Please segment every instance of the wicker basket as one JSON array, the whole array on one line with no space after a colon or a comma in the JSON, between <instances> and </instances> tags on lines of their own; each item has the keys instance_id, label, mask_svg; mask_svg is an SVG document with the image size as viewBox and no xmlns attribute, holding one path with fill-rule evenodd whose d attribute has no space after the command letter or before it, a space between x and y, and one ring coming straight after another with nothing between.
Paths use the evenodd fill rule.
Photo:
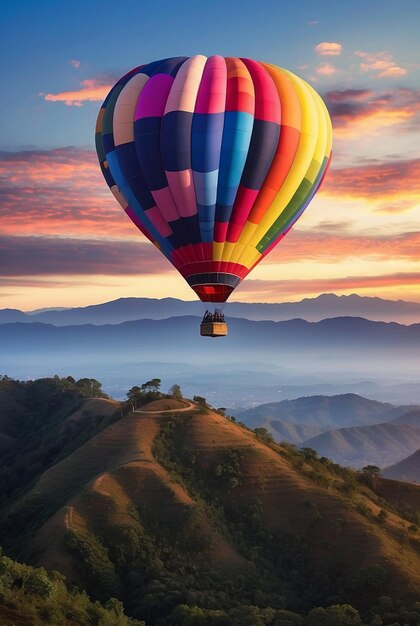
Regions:
<instances>
[{"instance_id":1,"label":"wicker basket","mask_svg":"<svg viewBox=\"0 0 420 626\"><path fill-rule=\"evenodd\" d=\"M202 322L200 325L200 336L216 337L225 336L228 334L227 328L227 324L223 322Z\"/></svg>"}]
</instances>

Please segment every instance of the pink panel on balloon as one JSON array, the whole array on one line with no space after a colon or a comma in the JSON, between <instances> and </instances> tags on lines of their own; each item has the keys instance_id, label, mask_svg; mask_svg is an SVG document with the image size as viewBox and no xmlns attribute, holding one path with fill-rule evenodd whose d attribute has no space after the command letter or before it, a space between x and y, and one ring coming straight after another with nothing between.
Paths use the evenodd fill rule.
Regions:
<instances>
[{"instance_id":1,"label":"pink panel on balloon","mask_svg":"<svg viewBox=\"0 0 420 626\"><path fill-rule=\"evenodd\" d=\"M221 56L213 56L208 58L205 66L199 89L195 106L195 112L204 114L211 113L217 113L224 112L225 108L227 77L227 69L225 61Z\"/></svg>"},{"instance_id":2,"label":"pink panel on balloon","mask_svg":"<svg viewBox=\"0 0 420 626\"><path fill-rule=\"evenodd\" d=\"M256 97L255 100L255 118L280 124L281 120L281 110L280 101L276 87L272 78L265 68L258 62L248 59L242 59L251 75L254 84Z\"/></svg>"},{"instance_id":3,"label":"pink panel on balloon","mask_svg":"<svg viewBox=\"0 0 420 626\"><path fill-rule=\"evenodd\" d=\"M146 117L161 117L164 113L165 107L170 90L174 81L173 77L166 74L159 74L150 78L142 89L136 108L135 119L136 120Z\"/></svg>"},{"instance_id":4,"label":"pink panel on balloon","mask_svg":"<svg viewBox=\"0 0 420 626\"><path fill-rule=\"evenodd\" d=\"M170 236L173 233L169 225L163 218L157 206L155 206L145 211L145 214L153 225L157 230L161 236L166 237Z\"/></svg>"},{"instance_id":5,"label":"pink panel on balloon","mask_svg":"<svg viewBox=\"0 0 420 626\"><path fill-rule=\"evenodd\" d=\"M192 172L191 168L186 170L178 171L165 171L169 186L175 202L178 208L181 217L189 217L197 214L196 198Z\"/></svg>"},{"instance_id":6,"label":"pink panel on balloon","mask_svg":"<svg viewBox=\"0 0 420 626\"><path fill-rule=\"evenodd\" d=\"M151 192L156 203L159 208L161 213L165 220L169 222L174 220L179 219L180 215L169 187L165 187L158 190L153 190Z\"/></svg>"}]
</instances>

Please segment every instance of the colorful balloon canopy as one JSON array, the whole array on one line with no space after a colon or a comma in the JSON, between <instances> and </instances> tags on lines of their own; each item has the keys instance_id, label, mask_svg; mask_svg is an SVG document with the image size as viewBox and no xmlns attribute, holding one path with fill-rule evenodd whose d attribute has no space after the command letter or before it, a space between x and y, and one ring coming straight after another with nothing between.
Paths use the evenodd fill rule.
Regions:
<instances>
[{"instance_id":1,"label":"colorful balloon canopy","mask_svg":"<svg viewBox=\"0 0 420 626\"><path fill-rule=\"evenodd\" d=\"M305 81L283 68L249 59L197 56L160 60L135 68L117 82L102 105L97 122L96 145L101 168L107 184L130 218L145 236L152 241L178 270L203 302L224 302L241 281L283 238L303 212L321 184L329 165L332 140L331 121L322 99Z\"/></svg>"}]
</instances>

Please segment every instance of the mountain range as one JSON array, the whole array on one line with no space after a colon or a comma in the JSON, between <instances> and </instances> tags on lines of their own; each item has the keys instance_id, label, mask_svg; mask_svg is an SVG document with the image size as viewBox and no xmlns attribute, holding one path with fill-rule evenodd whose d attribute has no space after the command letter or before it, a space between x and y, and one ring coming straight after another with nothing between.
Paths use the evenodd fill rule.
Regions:
<instances>
[{"instance_id":1,"label":"mountain range","mask_svg":"<svg viewBox=\"0 0 420 626\"><path fill-rule=\"evenodd\" d=\"M401 460L420 446L420 408L415 406L396 406L371 400L355 394L343 394L334 396L315 396L261 405L248 410L236 412L238 418L252 428L265 428L272 434L276 441L284 441L315 449L321 455L343 465L358 468L368 465L376 465L384 468Z\"/></svg>"},{"instance_id":2,"label":"mountain range","mask_svg":"<svg viewBox=\"0 0 420 626\"><path fill-rule=\"evenodd\" d=\"M339 296L330 293L297 302L271 303L258 303L228 302L225 308L228 317L238 317L253 320L265 320L282 321L297 318L315 322L327 318L349 316L387 322L393 321L405 324L420 322L420 303L385 300L380 298L364 297L354 294L347 296ZM173 298L154 299L144 298L122 298L117 300L100 304L74 308L40 309L25 313L16 309L0 309L0 324L19 322L26 323L41 322L58 326L86 324L119 324L126 321L134 321L140 319L162 319L177 316L193 315L202 317L204 310L203 305L197 301L185 301Z\"/></svg>"},{"instance_id":3,"label":"mountain range","mask_svg":"<svg viewBox=\"0 0 420 626\"><path fill-rule=\"evenodd\" d=\"M33 378L54 374L97 377L102 380L110 392L121 397L127 387L134 385L137 377L154 370L157 376L164 371L166 388L178 381L190 395L202 395L227 407L248 406L280 398L291 398L318 393L325 395L350 391L393 402L420 402L420 390L417 383L420 372L420 323L409 326L392 323L374 322L360 318L334 318L312 323L298 319L280 322L256 321L234 318L229 320L229 336L216 339L199 337L199 318L190 316L155 320L141 320L111 325L80 325L59 327L37 323L0 324L0 371L16 377Z\"/></svg>"},{"instance_id":4,"label":"mountain range","mask_svg":"<svg viewBox=\"0 0 420 626\"><path fill-rule=\"evenodd\" d=\"M324 429L353 426L362 426L371 425L395 419L419 408L414 406L405 406L397 407L389 403L380 402L363 397L357 394L350 393L330 396L312 396L264 404L242 411L237 412L234 414L250 428L271 426L275 430L279 421L281 424L290 423L297 426L310 426Z\"/></svg>"},{"instance_id":5,"label":"mountain range","mask_svg":"<svg viewBox=\"0 0 420 626\"><path fill-rule=\"evenodd\" d=\"M382 423L373 425L331 430L309 439L300 444L304 447L314 448L320 455L328 458L339 464L356 468L361 468L368 465L375 465L383 468L400 461L420 447L420 428L403 424Z\"/></svg>"},{"instance_id":6,"label":"mountain range","mask_svg":"<svg viewBox=\"0 0 420 626\"><path fill-rule=\"evenodd\" d=\"M214 361L222 359L232 361L240 356L251 352L257 360L276 355L276 362L282 365L282 354L292 350L298 354L306 352L316 361L326 355L341 354L345 351L347 357L360 355L365 360L392 351L404 351L406 361L418 354L420 343L420 323L407 326L392 323L374 322L359 318L344 317L328 319L318 322L308 322L297 319L281 322L263 321L259 322L235 318L229 320L229 336L216 340L199 337L197 317L175 317L161 320L141 320L114 325L80 325L60 327L39 323L27 324L17 323L0 325L0 340L5 351L11 350L15 353L34 350L58 352L63 355L76 347L100 354L114 353L133 356L141 351L142 355L156 355L157 350L171 362L181 354L192 356L196 354Z\"/></svg>"}]
</instances>

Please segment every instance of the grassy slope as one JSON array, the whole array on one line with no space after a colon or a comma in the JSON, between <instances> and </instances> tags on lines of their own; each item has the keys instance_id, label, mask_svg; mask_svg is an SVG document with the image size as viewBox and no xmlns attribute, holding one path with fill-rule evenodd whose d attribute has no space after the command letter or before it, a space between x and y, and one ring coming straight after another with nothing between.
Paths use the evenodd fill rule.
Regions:
<instances>
[{"instance_id":1,"label":"grassy slope","mask_svg":"<svg viewBox=\"0 0 420 626\"><path fill-rule=\"evenodd\" d=\"M133 570L147 570L148 578L159 577L162 567L177 577L182 568L191 567L206 572L210 567L215 576L232 584L244 578L261 575L279 588L297 562L305 574L298 582L287 582L283 595L299 596L299 591L312 580L319 580L327 573L340 572L342 589L350 587L353 576L371 565L384 565L389 573L386 595L413 594L420 585L419 543L408 529L411 524L368 488L355 482L350 471L341 475L332 466L308 461L287 448L266 444L248 430L209 410L195 410L176 414L176 408L185 409L185 403L163 400L149 404L150 413L132 413L107 427L42 474L31 490L16 503L13 514L17 520L35 499L41 499L44 520L39 526L36 510L28 532L19 538L21 555L40 565L61 571L72 581L76 581L97 597L113 595L123 598L132 614L145 619L145 608L136 613L136 599L124 597L127 578ZM101 560L99 570L108 577L98 582L78 550L69 547L69 537L93 539ZM229 476L218 475L218 466L226 465L233 452L240 460L240 483L230 485ZM156 446L170 425L167 447ZM388 511L387 519L379 525L377 517L382 507ZM350 497L346 488L350 481L354 485ZM281 544L287 545L287 551L278 553ZM133 557L133 544L141 546ZM277 555L270 561L270 549Z\"/></svg>"}]
</instances>

